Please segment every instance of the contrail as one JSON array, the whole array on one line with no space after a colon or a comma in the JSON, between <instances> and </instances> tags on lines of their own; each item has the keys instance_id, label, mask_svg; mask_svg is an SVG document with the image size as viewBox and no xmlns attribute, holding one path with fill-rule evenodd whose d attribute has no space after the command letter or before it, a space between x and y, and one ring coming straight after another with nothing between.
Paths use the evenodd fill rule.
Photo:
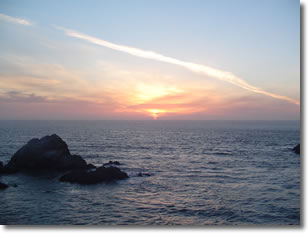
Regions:
<instances>
[{"instance_id":1,"label":"contrail","mask_svg":"<svg viewBox=\"0 0 308 233\"><path fill-rule=\"evenodd\" d=\"M258 93L272 97L278 99L284 100L291 103L298 105L301 103L298 100L268 92L262 89L249 84L245 81L231 73L213 68L207 66L189 62L183 61L160 54L152 51L144 50L128 46L115 44L110 42L87 35L76 31L60 27L56 27L56 28L65 32L65 34L71 37L78 38L89 42L95 44L115 50L130 54L131 55L144 58L172 64L180 66L192 71L196 73L200 73L232 84L253 92Z\"/></svg>"},{"instance_id":2,"label":"contrail","mask_svg":"<svg viewBox=\"0 0 308 233\"><path fill-rule=\"evenodd\" d=\"M31 26L34 24L30 21L25 19L14 17L13 17L0 13L0 20L3 20L9 22L23 25L27 26Z\"/></svg>"}]
</instances>

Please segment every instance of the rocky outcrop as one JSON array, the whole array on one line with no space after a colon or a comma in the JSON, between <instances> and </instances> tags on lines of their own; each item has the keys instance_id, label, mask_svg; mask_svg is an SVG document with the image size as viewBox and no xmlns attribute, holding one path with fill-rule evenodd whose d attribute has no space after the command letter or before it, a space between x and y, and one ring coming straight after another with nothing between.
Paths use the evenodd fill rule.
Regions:
<instances>
[{"instance_id":1,"label":"rocky outcrop","mask_svg":"<svg viewBox=\"0 0 308 233\"><path fill-rule=\"evenodd\" d=\"M95 165L91 164L87 164L87 168L88 170L92 169L96 169L97 167Z\"/></svg>"},{"instance_id":2,"label":"rocky outcrop","mask_svg":"<svg viewBox=\"0 0 308 233\"><path fill-rule=\"evenodd\" d=\"M44 137L40 139L35 138L31 140L25 145L18 150L12 157L6 166L3 167L3 173L12 173L20 171L27 171L50 170L57 170L61 171L77 169L87 169L87 164L85 160L80 156L76 155L71 155L67 145L58 135L54 134L53 135Z\"/></svg>"},{"instance_id":3,"label":"rocky outcrop","mask_svg":"<svg viewBox=\"0 0 308 233\"><path fill-rule=\"evenodd\" d=\"M137 174L138 177L151 176L149 173L141 173L141 172Z\"/></svg>"},{"instance_id":4,"label":"rocky outcrop","mask_svg":"<svg viewBox=\"0 0 308 233\"><path fill-rule=\"evenodd\" d=\"M75 155L71 155L67 145L58 135L54 134L53 135L44 137L40 139L35 138L31 140L14 154L7 165L3 166L2 162L0 162L0 173L6 173L6 174L18 172L30 172L47 171L71 171L60 177L59 181L66 182L84 184L94 184L104 182L108 182L128 178L127 173L123 172L118 168L112 165L120 165L119 161L109 161L106 166L97 167L92 164L87 164L85 160L81 156ZM1 184L5 189L5 184Z\"/></svg>"},{"instance_id":5,"label":"rocky outcrop","mask_svg":"<svg viewBox=\"0 0 308 233\"><path fill-rule=\"evenodd\" d=\"M10 174L18 172L16 170L12 168L11 169L6 165L5 167L1 161L0 162L0 174Z\"/></svg>"},{"instance_id":6,"label":"rocky outcrop","mask_svg":"<svg viewBox=\"0 0 308 233\"><path fill-rule=\"evenodd\" d=\"M8 188L8 185L0 182L0 190L4 190L4 189Z\"/></svg>"},{"instance_id":7,"label":"rocky outcrop","mask_svg":"<svg viewBox=\"0 0 308 233\"><path fill-rule=\"evenodd\" d=\"M300 144L297 145L292 149L295 153L300 154Z\"/></svg>"},{"instance_id":8,"label":"rocky outcrop","mask_svg":"<svg viewBox=\"0 0 308 233\"><path fill-rule=\"evenodd\" d=\"M98 167L95 171L79 170L72 171L60 177L60 181L62 182L66 182L82 184L95 184L103 182L111 182L111 181L124 179L128 177L127 173L121 171L119 168L115 167L108 167L100 166L102 167Z\"/></svg>"},{"instance_id":9,"label":"rocky outcrop","mask_svg":"<svg viewBox=\"0 0 308 233\"><path fill-rule=\"evenodd\" d=\"M110 161L107 163L103 164L103 166L109 166L116 165L120 165L120 162L116 161Z\"/></svg>"},{"instance_id":10,"label":"rocky outcrop","mask_svg":"<svg viewBox=\"0 0 308 233\"><path fill-rule=\"evenodd\" d=\"M2 169L0 169L0 174L13 174L18 172L18 170L12 167L7 166L9 165L4 165Z\"/></svg>"}]
</instances>

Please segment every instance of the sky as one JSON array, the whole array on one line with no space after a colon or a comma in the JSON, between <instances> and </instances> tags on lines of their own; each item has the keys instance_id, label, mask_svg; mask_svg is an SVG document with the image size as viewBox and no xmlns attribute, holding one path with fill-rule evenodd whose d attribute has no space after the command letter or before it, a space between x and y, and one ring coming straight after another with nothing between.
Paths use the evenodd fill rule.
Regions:
<instances>
[{"instance_id":1,"label":"sky","mask_svg":"<svg viewBox=\"0 0 308 233\"><path fill-rule=\"evenodd\" d=\"M298 0L262 0L258 1L236 0L168 0L142 1L138 0L62 1L0 0L0 119L41 120L102 120L106 119L133 120L296 120L300 120L300 7Z\"/></svg>"}]
</instances>

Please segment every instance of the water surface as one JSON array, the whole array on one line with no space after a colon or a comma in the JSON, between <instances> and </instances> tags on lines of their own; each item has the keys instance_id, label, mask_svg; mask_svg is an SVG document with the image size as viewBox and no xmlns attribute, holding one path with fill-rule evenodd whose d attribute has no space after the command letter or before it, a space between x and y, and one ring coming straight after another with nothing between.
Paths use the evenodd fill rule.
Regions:
<instances>
[{"instance_id":1,"label":"water surface","mask_svg":"<svg viewBox=\"0 0 308 233\"><path fill-rule=\"evenodd\" d=\"M41 137L55 133L66 141L72 154L79 154L88 162L97 165L113 160L121 161L120 169L128 173L131 178L108 184L101 184L85 186L58 182L59 174L41 174L37 177L20 174L0 177L1 182L19 185L0 192L0 224L93 224L116 225L123 224L136 225L164 225L187 224L194 225L265 224L300 224L300 156L289 150L300 141L300 123L295 121L158 121L0 121L0 161L8 162L13 153L33 137ZM150 177L137 177L138 172L149 173Z\"/></svg>"}]
</instances>

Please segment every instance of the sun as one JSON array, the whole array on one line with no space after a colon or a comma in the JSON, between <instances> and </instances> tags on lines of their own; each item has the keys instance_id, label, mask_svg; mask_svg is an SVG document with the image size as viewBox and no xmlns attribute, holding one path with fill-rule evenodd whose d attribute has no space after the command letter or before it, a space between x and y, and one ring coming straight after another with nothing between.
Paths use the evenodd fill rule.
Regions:
<instances>
[{"instance_id":1,"label":"sun","mask_svg":"<svg viewBox=\"0 0 308 233\"><path fill-rule=\"evenodd\" d=\"M149 112L155 121L163 112L164 114L166 111L161 109L148 109L147 112Z\"/></svg>"}]
</instances>

